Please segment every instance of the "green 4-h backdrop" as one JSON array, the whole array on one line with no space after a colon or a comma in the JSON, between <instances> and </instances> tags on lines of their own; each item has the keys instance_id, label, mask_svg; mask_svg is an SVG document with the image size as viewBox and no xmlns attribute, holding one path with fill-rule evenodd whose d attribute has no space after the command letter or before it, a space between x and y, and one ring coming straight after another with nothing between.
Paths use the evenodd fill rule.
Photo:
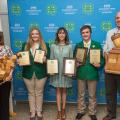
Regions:
<instances>
[{"instance_id":1,"label":"green 4-h backdrop","mask_svg":"<svg viewBox=\"0 0 120 120\"><path fill-rule=\"evenodd\" d=\"M106 32L110 29L114 27L115 27L114 18L116 12L120 10L120 5L119 1L109 0L100 0L102 1L94 0L8 0L8 7L9 17L10 31L11 47L14 53L18 52L21 48L21 43L27 41L29 30L32 26L36 26L40 28L44 40L50 44L53 43L55 37L55 33L58 28L62 26L63 26L68 30L71 43L74 49L75 44L81 41L80 31L80 27L85 24L91 25L93 30L92 35L92 39L99 41L103 47L104 41L105 43ZM15 100L27 100L27 92L22 78L21 71L22 67L16 66L14 74L14 78L13 82L14 86L14 94ZM100 70L100 79L98 83L97 90L97 97L98 103L105 103L105 96L104 77L103 70ZM49 86L49 78L48 80L45 88L44 99L46 101L56 101L55 90L53 87ZM68 99L66 99L70 102L76 102L77 100L77 80L73 78L73 88L69 89L68 90Z\"/></svg>"}]
</instances>

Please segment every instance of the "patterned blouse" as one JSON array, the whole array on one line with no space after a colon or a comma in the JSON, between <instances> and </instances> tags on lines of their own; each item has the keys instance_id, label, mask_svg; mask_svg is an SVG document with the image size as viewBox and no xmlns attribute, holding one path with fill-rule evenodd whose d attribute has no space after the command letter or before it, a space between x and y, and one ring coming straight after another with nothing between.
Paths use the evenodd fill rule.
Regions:
<instances>
[{"instance_id":1,"label":"patterned blouse","mask_svg":"<svg viewBox=\"0 0 120 120\"><path fill-rule=\"evenodd\" d=\"M6 56L11 57L13 54L12 50L7 46L6 45L4 46L0 46L0 59L4 56Z\"/></svg>"}]
</instances>

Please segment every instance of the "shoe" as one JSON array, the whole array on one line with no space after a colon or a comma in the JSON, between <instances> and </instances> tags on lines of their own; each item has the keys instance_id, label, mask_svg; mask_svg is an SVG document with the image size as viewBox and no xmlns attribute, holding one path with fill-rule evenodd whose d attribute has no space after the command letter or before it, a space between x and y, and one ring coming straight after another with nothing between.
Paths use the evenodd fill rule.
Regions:
<instances>
[{"instance_id":1,"label":"shoe","mask_svg":"<svg viewBox=\"0 0 120 120\"><path fill-rule=\"evenodd\" d=\"M36 117L30 117L30 120L36 120Z\"/></svg>"},{"instance_id":2,"label":"shoe","mask_svg":"<svg viewBox=\"0 0 120 120\"><path fill-rule=\"evenodd\" d=\"M61 115L61 111L58 111L57 116L57 120L62 120Z\"/></svg>"},{"instance_id":3,"label":"shoe","mask_svg":"<svg viewBox=\"0 0 120 120\"><path fill-rule=\"evenodd\" d=\"M37 114L37 120L42 120L43 118L42 112L37 112L36 116Z\"/></svg>"},{"instance_id":4,"label":"shoe","mask_svg":"<svg viewBox=\"0 0 120 120\"><path fill-rule=\"evenodd\" d=\"M82 113L77 113L76 118L76 120L79 120L86 114Z\"/></svg>"},{"instance_id":5,"label":"shoe","mask_svg":"<svg viewBox=\"0 0 120 120\"><path fill-rule=\"evenodd\" d=\"M97 120L97 119L96 115L89 115L91 119L92 120Z\"/></svg>"},{"instance_id":6,"label":"shoe","mask_svg":"<svg viewBox=\"0 0 120 120\"><path fill-rule=\"evenodd\" d=\"M15 117L17 115L16 112L10 112L10 117Z\"/></svg>"},{"instance_id":7,"label":"shoe","mask_svg":"<svg viewBox=\"0 0 120 120\"><path fill-rule=\"evenodd\" d=\"M105 120L111 120L116 118L116 116L112 116L108 114L109 115L107 115L102 119Z\"/></svg>"},{"instance_id":8,"label":"shoe","mask_svg":"<svg viewBox=\"0 0 120 120\"><path fill-rule=\"evenodd\" d=\"M37 120L42 120L44 118L42 117L37 116Z\"/></svg>"},{"instance_id":9,"label":"shoe","mask_svg":"<svg viewBox=\"0 0 120 120\"><path fill-rule=\"evenodd\" d=\"M66 118L66 114L65 109L62 109L61 115L62 119L63 120L67 119Z\"/></svg>"}]
</instances>

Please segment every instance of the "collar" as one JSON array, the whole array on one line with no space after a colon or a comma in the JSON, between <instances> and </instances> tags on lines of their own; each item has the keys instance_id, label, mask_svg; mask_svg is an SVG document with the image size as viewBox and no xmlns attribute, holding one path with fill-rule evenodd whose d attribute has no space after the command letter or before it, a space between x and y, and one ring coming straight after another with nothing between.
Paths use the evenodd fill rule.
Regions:
<instances>
[{"instance_id":1,"label":"collar","mask_svg":"<svg viewBox=\"0 0 120 120\"><path fill-rule=\"evenodd\" d=\"M84 47L89 48L90 48L91 42L91 38L89 42L87 42L83 41Z\"/></svg>"}]
</instances>

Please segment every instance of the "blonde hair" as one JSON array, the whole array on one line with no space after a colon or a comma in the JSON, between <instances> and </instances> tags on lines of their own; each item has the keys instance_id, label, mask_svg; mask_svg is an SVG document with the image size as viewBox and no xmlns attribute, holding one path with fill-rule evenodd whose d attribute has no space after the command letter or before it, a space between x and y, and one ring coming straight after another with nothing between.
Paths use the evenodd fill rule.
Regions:
<instances>
[{"instance_id":1,"label":"blonde hair","mask_svg":"<svg viewBox=\"0 0 120 120\"><path fill-rule=\"evenodd\" d=\"M44 50L47 54L47 48L45 43L42 37L40 30L36 27L33 27L30 29L28 41L25 47L25 50L29 51L32 46L34 42L32 39L32 34L31 34L33 30L37 30L39 33L39 42L42 50Z\"/></svg>"}]
</instances>

